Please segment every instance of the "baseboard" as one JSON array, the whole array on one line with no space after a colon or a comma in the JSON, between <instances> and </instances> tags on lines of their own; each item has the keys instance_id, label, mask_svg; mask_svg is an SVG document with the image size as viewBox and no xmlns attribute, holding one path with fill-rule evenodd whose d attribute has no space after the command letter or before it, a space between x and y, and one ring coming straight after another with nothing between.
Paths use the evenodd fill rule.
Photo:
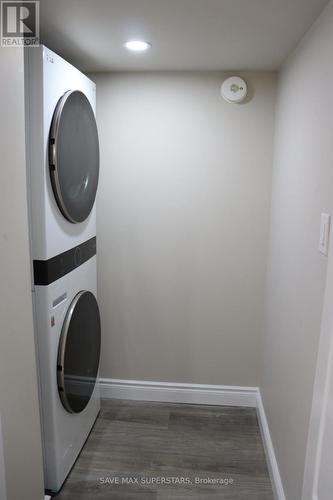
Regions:
<instances>
[{"instance_id":1,"label":"baseboard","mask_svg":"<svg viewBox=\"0 0 333 500\"><path fill-rule=\"evenodd\" d=\"M258 389L257 402L257 411L258 419L260 430L265 452L266 458L267 463L272 484L273 491L275 500L286 500L282 480L280 474L275 452L273 444L271 437L267 419L263 403L260 392Z\"/></svg>"},{"instance_id":2,"label":"baseboard","mask_svg":"<svg viewBox=\"0 0 333 500\"><path fill-rule=\"evenodd\" d=\"M103 378L100 381L101 398L108 398L154 401L159 402L216 405L238 406L249 407L256 407L257 401L258 388L254 387L223 386L215 385L161 382L142 381L134 380L107 379Z\"/></svg>"}]
</instances>

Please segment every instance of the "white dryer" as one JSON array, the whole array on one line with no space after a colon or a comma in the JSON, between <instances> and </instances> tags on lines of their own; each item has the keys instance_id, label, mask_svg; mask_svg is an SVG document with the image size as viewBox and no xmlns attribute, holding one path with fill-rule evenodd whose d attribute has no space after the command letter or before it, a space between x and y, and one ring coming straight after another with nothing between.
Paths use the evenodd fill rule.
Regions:
<instances>
[{"instance_id":1,"label":"white dryer","mask_svg":"<svg viewBox=\"0 0 333 500\"><path fill-rule=\"evenodd\" d=\"M56 493L60 489L83 446L98 414L100 407L99 387L97 382L100 351L100 320L96 296L96 257L94 256L48 286L35 286L36 325L37 329L40 393L40 403L42 423L45 489Z\"/></svg>"},{"instance_id":2,"label":"white dryer","mask_svg":"<svg viewBox=\"0 0 333 500\"><path fill-rule=\"evenodd\" d=\"M27 153L29 166L28 173L30 208L31 247L33 260L47 260L95 236L96 230L95 198L99 173L99 150L97 128L95 119L96 91L95 84L78 70L46 47L42 46L26 50L25 66Z\"/></svg>"},{"instance_id":3,"label":"white dryer","mask_svg":"<svg viewBox=\"0 0 333 500\"><path fill-rule=\"evenodd\" d=\"M95 120L95 84L79 71L47 48L42 46L25 50L26 123L27 139L27 167L31 255L33 263L32 285L38 364L38 370L44 464L45 489L56 492L60 489L79 453L98 414L100 407L98 380L98 369L100 353L100 321L96 295L96 227L95 198L99 173L99 152L97 128Z\"/></svg>"}]
</instances>

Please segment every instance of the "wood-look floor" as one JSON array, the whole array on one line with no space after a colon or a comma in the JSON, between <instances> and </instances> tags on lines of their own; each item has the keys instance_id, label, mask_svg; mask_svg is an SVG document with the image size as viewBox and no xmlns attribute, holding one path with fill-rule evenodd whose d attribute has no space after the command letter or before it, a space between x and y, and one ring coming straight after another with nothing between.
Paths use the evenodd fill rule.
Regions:
<instances>
[{"instance_id":1,"label":"wood-look floor","mask_svg":"<svg viewBox=\"0 0 333 500\"><path fill-rule=\"evenodd\" d=\"M216 499L273 500L273 496L257 420L255 409L234 407L172 404L115 400L102 401L102 410L88 439L57 500L102 500L110 499L125 500L140 499L144 500L193 499L197 500ZM203 484L214 479L228 484ZM172 484L155 484L164 481ZM199 486L196 481L204 481Z\"/></svg>"}]
</instances>

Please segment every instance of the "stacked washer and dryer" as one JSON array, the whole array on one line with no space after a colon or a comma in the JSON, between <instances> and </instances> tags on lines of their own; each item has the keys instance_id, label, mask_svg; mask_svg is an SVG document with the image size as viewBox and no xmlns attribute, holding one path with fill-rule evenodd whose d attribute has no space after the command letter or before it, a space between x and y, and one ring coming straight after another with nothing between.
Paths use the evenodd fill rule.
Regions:
<instances>
[{"instance_id":1,"label":"stacked washer and dryer","mask_svg":"<svg viewBox=\"0 0 333 500\"><path fill-rule=\"evenodd\" d=\"M54 492L59 491L78 455L92 427L100 409L99 387L97 382L100 351L100 319L96 296L96 225L95 198L99 174L99 146L95 116L96 94L95 84L70 64L44 46L27 49L25 64L28 185L30 238L33 267L33 294L42 426L45 489Z\"/></svg>"}]
</instances>

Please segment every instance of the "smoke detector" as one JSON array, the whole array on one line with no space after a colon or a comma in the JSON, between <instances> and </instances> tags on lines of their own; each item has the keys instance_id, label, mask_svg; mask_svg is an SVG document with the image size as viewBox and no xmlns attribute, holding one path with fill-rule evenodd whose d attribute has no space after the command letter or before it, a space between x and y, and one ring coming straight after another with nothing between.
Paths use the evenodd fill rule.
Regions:
<instances>
[{"instance_id":1,"label":"smoke detector","mask_svg":"<svg viewBox=\"0 0 333 500\"><path fill-rule=\"evenodd\" d=\"M241 103L245 98L247 94L247 85L245 81L241 78L236 76L232 76L234 77L227 78L223 83L221 87L221 94L224 99L228 102L233 103Z\"/></svg>"}]
</instances>

